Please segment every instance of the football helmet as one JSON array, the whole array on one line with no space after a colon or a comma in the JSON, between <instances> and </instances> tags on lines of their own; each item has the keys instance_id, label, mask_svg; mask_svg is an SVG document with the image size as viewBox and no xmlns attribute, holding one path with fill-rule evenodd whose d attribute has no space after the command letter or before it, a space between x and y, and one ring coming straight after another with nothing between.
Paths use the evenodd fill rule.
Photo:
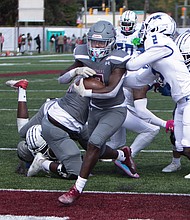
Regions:
<instances>
[{"instance_id":1,"label":"football helmet","mask_svg":"<svg viewBox=\"0 0 190 220\"><path fill-rule=\"evenodd\" d=\"M143 25L144 25L144 33L146 38L146 35L152 33L156 32L158 33L162 33L165 35L172 37L174 37L176 30L176 23L173 18L168 15L168 14L161 12L156 12L158 13L154 13L147 17Z\"/></svg>"},{"instance_id":2,"label":"football helmet","mask_svg":"<svg viewBox=\"0 0 190 220\"><path fill-rule=\"evenodd\" d=\"M127 36L128 35L132 34L136 31L135 30L137 23L137 15L132 11L128 10L124 12L120 17L120 23L121 29L121 33Z\"/></svg>"},{"instance_id":3,"label":"football helmet","mask_svg":"<svg viewBox=\"0 0 190 220\"><path fill-rule=\"evenodd\" d=\"M179 48L181 53L182 53L183 57L184 57L185 63L189 70L190 70L190 30L187 30L187 31L181 34L176 38L175 42Z\"/></svg>"},{"instance_id":4,"label":"football helmet","mask_svg":"<svg viewBox=\"0 0 190 220\"><path fill-rule=\"evenodd\" d=\"M43 153L44 155L48 149L48 146L46 142L43 138L41 133L42 131L41 125L33 125L33 126L29 128L26 134L26 142L28 146L28 148L31 152L34 155L39 152Z\"/></svg>"},{"instance_id":5,"label":"football helmet","mask_svg":"<svg viewBox=\"0 0 190 220\"><path fill-rule=\"evenodd\" d=\"M87 37L87 43L88 53L92 60L99 59L100 59L106 56L114 49L116 40L116 32L114 27L110 22L106 21L99 21L94 24L91 27L88 32Z\"/></svg>"}]
</instances>

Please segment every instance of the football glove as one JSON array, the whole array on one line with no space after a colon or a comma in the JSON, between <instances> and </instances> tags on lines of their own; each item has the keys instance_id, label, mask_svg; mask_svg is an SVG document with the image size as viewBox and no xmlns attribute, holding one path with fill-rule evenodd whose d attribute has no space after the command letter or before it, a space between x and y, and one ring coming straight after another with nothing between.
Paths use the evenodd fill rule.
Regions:
<instances>
[{"instance_id":1,"label":"football glove","mask_svg":"<svg viewBox=\"0 0 190 220\"><path fill-rule=\"evenodd\" d=\"M77 68L70 70L70 73L71 77L75 77L77 75L84 76L82 77L89 78L87 77L92 76L96 74L96 72L92 69L88 67L77 67Z\"/></svg>"},{"instance_id":2,"label":"football glove","mask_svg":"<svg viewBox=\"0 0 190 220\"><path fill-rule=\"evenodd\" d=\"M76 83L74 83L74 88L77 93L83 97L91 97L92 95L92 89L85 89L85 87L83 83L83 80L85 79L81 78L79 82L79 85L76 85Z\"/></svg>"}]
</instances>

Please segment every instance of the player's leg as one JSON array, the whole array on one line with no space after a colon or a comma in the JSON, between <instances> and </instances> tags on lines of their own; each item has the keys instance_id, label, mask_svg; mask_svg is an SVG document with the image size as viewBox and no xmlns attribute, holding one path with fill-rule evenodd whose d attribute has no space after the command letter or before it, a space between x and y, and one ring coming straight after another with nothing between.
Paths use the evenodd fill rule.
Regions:
<instances>
[{"instance_id":1,"label":"player's leg","mask_svg":"<svg viewBox=\"0 0 190 220\"><path fill-rule=\"evenodd\" d=\"M172 144L173 148L172 155L173 155L171 163L162 169L162 172L170 173L171 172L175 172L181 169L181 158L182 152L178 152L175 145L175 137L174 132L171 132L170 136L170 140Z\"/></svg>"},{"instance_id":2,"label":"player's leg","mask_svg":"<svg viewBox=\"0 0 190 220\"><path fill-rule=\"evenodd\" d=\"M68 174L63 164L59 162L55 161L50 161L48 157L39 152L40 153L37 153L29 169L28 168L27 176L30 177L34 176L39 173L37 172L44 171L47 173L51 173L50 172L59 176L62 178L71 180L72 179L77 179L77 175L73 174Z\"/></svg>"},{"instance_id":3,"label":"player's leg","mask_svg":"<svg viewBox=\"0 0 190 220\"><path fill-rule=\"evenodd\" d=\"M118 108L116 109L100 111L93 109L90 111L89 120L89 132L90 136L86 154L81 168L80 175L77 180L74 186L66 193L59 197L59 201L65 204L72 204L75 200L79 198L86 184L88 176L97 162L100 156L103 158L107 158L109 156L110 159L117 159L124 162L123 163L127 162L131 163L130 152L126 148L122 150L114 150L110 148L109 152L107 151L105 146L106 140L110 138L118 129L121 126L125 119L126 113L126 109L122 108ZM98 124L93 122L98 120Z\"/></svg>"},{"instance_id":4,"label":"player's leg","mask_svg":"<svg viewBox=\"0 0 190 220\"><path fill-rule=\"evenodd\" d=\"M128 111L128 113L125 121L122 126L126 128L125 129L129 130L138 134L134 141L133 142L130 147L131 149L131 154L133 158L143 149L148 146L153 140L158 133L159 133L160 127L153 125L147 122Z\"/></svg>"},{"instance_id":5,"label":"player's leg","mask_svg":"<svg viewBox=\"0 0 190 220\"><path fill-rule=\"evenodd\" d=\"M58 160L63 164L68 174L80 175L79 174L82 162L81 155L81 153L76 143L71 139L70 140L69 134L60 128L54 126L45 116L42 121L42 134L44 138L55 155Z\"/></svg>"},{"instance_id":6,"label":"player's leg","mask_svg":"<svg viewBox=\"0 0 190 220\"><path fill-rule=\"evenodd\" d=\"M26 79L23 79L19 80L10 80L6 82L6 85L18 90L18 100L17 117L17 121L18 133L22 127L28 122L29 118L27 104L26 90L28 85L28 81Z\"/></svg>"},{"instance_id":7,"label":"player's leg","mask_svg":"<svg viewBox=\"0 0 190 220\"><path fill-rule=\"evenodd\" d=\"M122 126L123 127L121 127L111 136L109 141L106 142L106 145L113 149L117 149L121 147L125 146L126 142L126 128Z\"/></svg>"}]
</instances>

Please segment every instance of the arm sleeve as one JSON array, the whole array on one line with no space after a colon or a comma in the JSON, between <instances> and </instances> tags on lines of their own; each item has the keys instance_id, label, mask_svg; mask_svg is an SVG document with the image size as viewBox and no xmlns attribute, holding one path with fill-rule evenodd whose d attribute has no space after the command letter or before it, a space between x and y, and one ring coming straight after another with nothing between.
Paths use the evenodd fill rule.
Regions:
<instances>
[{"instance_id":1,"label":"arm sleeve","mask_svg":"<svg viewBox=\"0 0 190 220\"><path fill-rule=\"evenodd\" d=\"M173 51L170 47L164 46L158 46L156 47L152 47L148 49L143 53L139 55L136 57L131 58L126 64L126 69L132 71L137 70L146 65L154 62L160 59L168 56L172 54L173 52Z\"/></svg>"},{"instance_id":2,"label":"arm sleeve","mask_svg":"<svg viewBox=\"0 0 190 220\"><path fill-rule=\"evenodd\" d=\"M72 78L70 74L70 71L67 72L59 77L58 80L59 83L62 84L66 84L71 82L72 80Z\"/></svg>"},{"instance_id":3,"label":"arm sleeve","mask_svg":"<svg viewBox=\"0 0 190 220\"><path fill-rule=\"evenodd\" d=\"M65 73L58 78L58 82L61 84L66 84L71 82L72 80L76 75L76 69L77 69L79 68L76 68L72 69L69 71Z\"/></svg>"},{"instance_id":4,"label":"arm sleeve","mask_svg":"<svg viewBox=\"0 0 190 220\"><path fill-rule=\"evenodd\" d=\"M165 129L166 123L167 122L161 119L155 115L150 111L147 108L147 98L142 98L144 99L139 99L134 101L134 105L136 110L137 115L144 120L149 123L154 125L164 127Z\"/></svg>"}]
</instances>

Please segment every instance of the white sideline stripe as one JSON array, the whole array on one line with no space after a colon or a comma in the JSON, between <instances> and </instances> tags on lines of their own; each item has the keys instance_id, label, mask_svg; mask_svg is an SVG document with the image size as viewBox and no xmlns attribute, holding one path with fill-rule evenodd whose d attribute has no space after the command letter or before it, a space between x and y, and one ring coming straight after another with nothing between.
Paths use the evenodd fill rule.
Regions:
<instances>
[{"instance_id":1,"label":"white sideline stripe","mask_svg":"<svg viewBox=\"0 0 190 220\"><path fill-rule=\"evenodd\" d=\"M173 112L173 110L149 110L152 112ZM1 111L14 111L18 109L7 109L3 108L1 109L0 110ZM37 111L40 109L27 109L30 111ZM60 91L63 92L63 91L64 90Z\"/></svg>"},{"instance_id":2,"label":"white sideline stripe","mask_svg":"<svg viewBox=\"0 0 190 220\"><path fill-rule=\"evenodd\" d=\"M61 56L65 57L68 56L72 56L72 54L53 54L55 55L51 54L53 55L36 55L34 56L30 55L26 56L28 55L24 56L19 56L5 57L0 57L0 60L7 59L5 60L10 59L19 59L32 58L30 59L34 58L33 59L37 58L46 57L53 57L60 56L61 58Z\"/></svg>"},{"instance_id":3,"label":"white sideline stripe","mask_svg":"<svg viewBox=\"0 0 190 220\"><path fill-rule=\"evenodd\" d=\"M33 216L24 216L8 215L0 215L0 220L67 220L71 219L67 216L63 217L47 216L39 216L41 217Z\"/></svg>"},{"instance_id":4,"label":"white sideline stripe","mask_svg":"<svg viewBox=\"0 0 190 220\"><path fill-rule=\"evenodd\" d=\"M61 90L26 90L29 92L65 92L68 90L63 90L65 89ZM0 90L0 92L15 92L15 90Z\"/></svg>"},{"instance_id":5,"label":"white sideline stripe","mask_svg":"<svg viewBox=\"0 0 190 220\"><path fill-rule=\"evenodd\" d=\"M170 153L173 151L169 150L141 150L141 152L150 153ZM0 151L15 151L18 149L16 148L0 148ZM81 152L84 152L86 150L81 149Z\"/></svg>"},{"instance_id":6,"label":"white sideline stripe","mask_svg":"<svg viewBox=\"0 0 190 220\"><path fill-rule=\"evenodd\" d=\"M116 192L100 191L85 191L83 193L101 194L117 194L134 195L155 195L172 196L186 196L190 197L190 194L186 194L172 193L147 193L131 192ZM0 189L0 192L3 191L21 192L59 192L63 193L67 191L61 190L44 190L28 189Z\"/></svg>"}]
</instances>

